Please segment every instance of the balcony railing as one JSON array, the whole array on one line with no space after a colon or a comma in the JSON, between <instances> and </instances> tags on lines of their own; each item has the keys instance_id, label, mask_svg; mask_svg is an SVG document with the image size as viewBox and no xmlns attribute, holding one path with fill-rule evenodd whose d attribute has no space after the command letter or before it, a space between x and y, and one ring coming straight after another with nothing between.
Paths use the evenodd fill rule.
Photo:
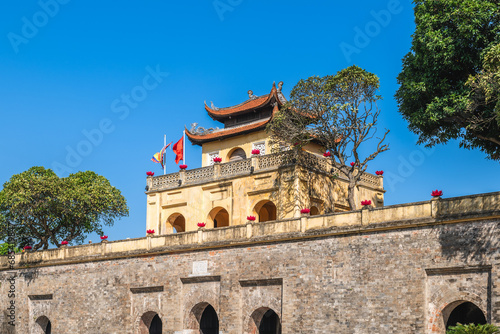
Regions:
<instances>
[{"instance_id":1,"label":"balcony railing","mask_svg":"<svg viewBox=\"0 0 500 334\"><path fill-rule=\"evenodd\" d=\"M333 172L338 174L340 179L346 179L339 173L338 168L332 166L331 160L306 152L286 151L273 154L254 156L250 158L233 162L217 164L210 166L153 177L148 181L149 191L155 191L176 188L180 186L192 185L217 181L224 179L245 175L260 171L266 171L275 170L281 167L296 165L302 166L308 169L323 173L331 174L333 167ZM369 186L376 188L382 188L381 178L377 176L365 173L361 178L361 182Z\"/></svg>"}]
</instances>

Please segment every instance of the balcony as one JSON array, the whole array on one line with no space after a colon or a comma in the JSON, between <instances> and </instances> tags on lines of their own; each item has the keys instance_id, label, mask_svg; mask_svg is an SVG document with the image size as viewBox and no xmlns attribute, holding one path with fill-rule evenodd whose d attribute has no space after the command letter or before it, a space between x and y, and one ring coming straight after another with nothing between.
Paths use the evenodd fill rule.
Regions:
<instances>
[{"instance_id":1,"label":"balcony","mask_svg":"<svg viewBox=\"0 0 500 334\"><path fill-rule=\"evenodd\" d=\"M338 179L347 182L347 178L340 173L337 167L333 167L331 160L326 158L317 156L308 152L287 151L272 154L257 156L242 160L233 162L215 164L211 166L189 170L148 178L148 192L154 192L173 189L181 187L220 181L231 178L245 176L255 173L274 171L284 167L292 167L297 165L314 172L330 175L333 173L339 175ZM382 189L382 178L371 174L365 173L361 178L361 184L373 189Z\"/></svg>"}]
</instances>

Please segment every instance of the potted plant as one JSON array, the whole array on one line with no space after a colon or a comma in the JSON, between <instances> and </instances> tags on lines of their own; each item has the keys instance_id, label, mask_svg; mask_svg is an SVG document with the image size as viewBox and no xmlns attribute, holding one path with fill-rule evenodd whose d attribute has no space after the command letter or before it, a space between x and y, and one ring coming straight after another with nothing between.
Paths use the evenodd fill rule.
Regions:
<instances>
[{"instance_id":1,"label":"potted plant","mask_svg":"<svg viewBox=\"0 0 500 334\"><path fill-rule=\"evenodd\" d=\"M182 170L188 169L186 168L189 167L185 164L181 164L180 166L179 164L179 168Z\"/></svg>"},{"instance_id":2,"label":"potted plant","mask_svg":"<svg viewBox=\"0 0 500 334\"><path fill-rule=\"evenodd\" d=\"M213 159L214 163L221 163L222 159L223 158L218 157L214 157Z\"/></svg>"},{"instance_id":3,"label":"potted plant","mask_svg":"<svg viewBox=\"0 0 500 334\"><path fill-rule=\"evenodd\" d=\"M258 149L253 149L251 152L252 155L260 155L260 150Z\"/></svg>"},{"instance_id":4,"label":"potted plant","mask_svg":"<svg viewBox=\"0 0 500 334\"><path fill-rule=\"evenodd\" d=\"M256 217L254 216L247 216L247 221L250 222L254 222L256 219Z\"/></svg>"},{"instance_id":5,"label":"potted plant","mask_svg":"<svg viewBox=\"0 0 500 334\"><path fill-rule=\"evenodd\" d=\"M197 222L197 225L200 229L205 227L207 225L203 222L199 222L198 224Z\"/></svg>"}]
</instances>

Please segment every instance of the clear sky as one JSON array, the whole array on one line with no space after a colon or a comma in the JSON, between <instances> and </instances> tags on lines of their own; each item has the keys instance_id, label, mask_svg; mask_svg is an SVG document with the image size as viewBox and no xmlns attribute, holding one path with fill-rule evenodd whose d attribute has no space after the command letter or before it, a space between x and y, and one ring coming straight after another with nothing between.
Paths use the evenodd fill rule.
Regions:
<instances>
[{"instance_id":1,"label":"clear sky","mask_svg":"<svg viewBox=\"0 0 500 334\"><path fill-rule=\"evenodd\" d=\"M52 167L61 177L80 170L92 170L104 176L124 194L130 208L130 216L104 229L110 240L145 236L146 198L144 192L147 171L162 172L160 166L150 161L151 156L162 148L164 133L170 143L181 138L183 127L195 122L204 127L218 126L206 114L203 103L213 101L217 107L231 106L247 100L249 88L257 95L269 94L273 81L284 81L283 91L286 97L299 79L315 75L324 76L355 64L379 76L381 81L380 128L391 130L388 140L391 150L383 153L370 165L368 171L385 170L386 205L428 200L432 189L443 190L445 198L500 190L499 164L485 159L482 152L459 149L457 141L430 149L416 145L417 137L407 129L407 125L398 112L394 97L402 58L409 50L414 29L413 7L410 1L290 1L236 0L178 1L85 1L69 0L11 1L0 3L0 184L32 166ZM201 147L187 145L187 162L190 169L201 167ZM173 153L169 150L167 172L177 172ZM94 242L99 240L96 235L90 235Z\"/></svg>"}]
</instances>

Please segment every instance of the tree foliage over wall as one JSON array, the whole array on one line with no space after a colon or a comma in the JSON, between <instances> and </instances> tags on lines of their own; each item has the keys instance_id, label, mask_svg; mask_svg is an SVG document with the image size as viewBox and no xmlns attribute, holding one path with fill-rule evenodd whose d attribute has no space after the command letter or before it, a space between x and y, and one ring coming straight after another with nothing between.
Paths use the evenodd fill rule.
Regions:
<instances>
[{"instance_id":1,"label":"tree foliage over wall","mask_svg":"<svg viewBox=\"0 0 500 334\"><path fill-rule=\"evenodd\" d=\"M500 160L500 3L496 0L414 0L416 29L413 38L411 50L403 59L403 68L398 77L400 87L396 94L400 112L409 123L409 128L419 136L419 142L430 146L453 139L459 139L461 148L478 148L486 153L490 159Z\"/></svg>"},{"instance_id":2,"label":"tree foliage over wall","mask_svg":"<svg viewBox=\"0 0 500 334\"><path fill-rule=\"evenodd\" d=\"M377 106L377 101L382 98L377 94L379 86L379 77L356 66L352 66L332 75L323 77L313 76L307 79L299 81L292 89L289 100L273 118L268 127L274 142L290 145L299 148L311 142L315 142L322 146L331 153L330 157L337 166L340 172L349 179L348 190L348 200L351 209L355 209L361 205L355 202L354 191L368 165L378 154L389 149L388 145L384 143L388 130L380 137L371 154L362 157L360 147L375 136L378 117L380 112Z\"/></svg>"},{"instance_id":3,"label":"tree foliage over wall","mask_svg":"<svg viewBox=\"0 0 500 334\"><path fill-rule=\"evenodd\" d=\"M33 167L26 171L12 176L10 180L5 183L0 195L0 240L16 240L16 245L22 248L29 239L33 240L33 249L47 249L51 243L59 247L62 240L75 243L81 243L87 234L94 232L101 234L103 225L112 225L114 220L128 215L128 209L125 199L117 189L111 186L108 180L102 176L90 171L76 173L64 178L59 178L52 170L41 167Z\"/></svg>"}]
</instances>

